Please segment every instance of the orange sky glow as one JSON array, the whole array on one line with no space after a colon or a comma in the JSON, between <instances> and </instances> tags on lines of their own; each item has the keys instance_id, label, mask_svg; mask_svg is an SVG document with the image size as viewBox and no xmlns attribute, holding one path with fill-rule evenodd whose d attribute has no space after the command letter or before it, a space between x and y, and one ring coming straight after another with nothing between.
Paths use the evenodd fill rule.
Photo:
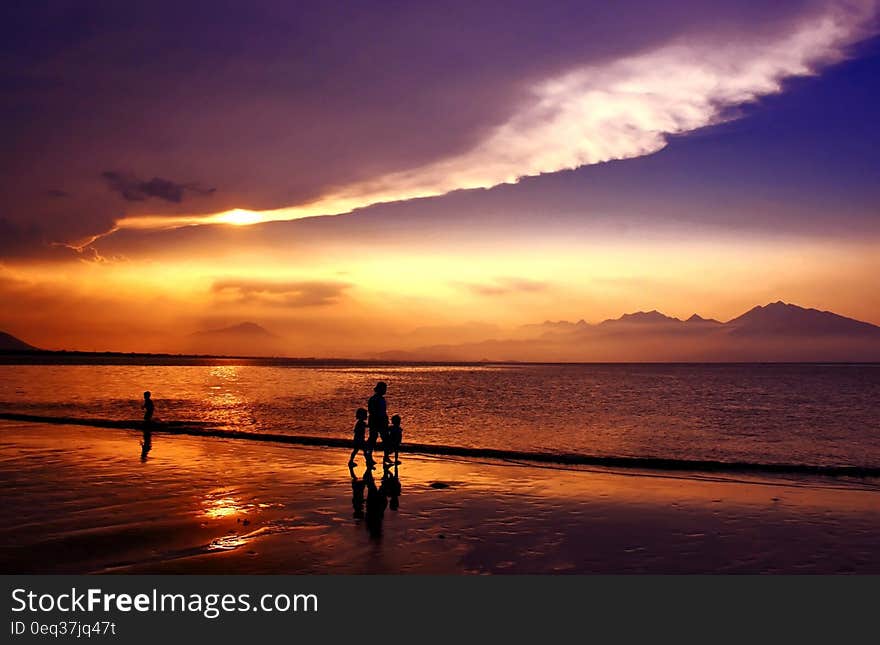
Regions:
<instances>
[{"instance_id":1,"label":"orange sky glow","mask_svg":"<svg viewBox=\"0 0 880 645\"><path fill-rule=\"evenodd\" d=\"M656 309L683 319L694 313L726 321L753 306L781 299L832 310L871 322L880 323L880 297L867 298L861 286L880 270L880 258L873 243L822 244L815 241L705 240L666 241L546 240L539 242L499 239L491 243L463 243L453 248L424 241L409 254L390 241L386 248L339 242L290 257L280 248L201 249L198 253L183 250L177 257L113 259L72 264L60 271L53 265L36 264L3 268L0 278L8 296L20 305L4 313L4 327L35 345L55 349L183 352L193 350L188 334L253 320L278 336L276 351L299 356L361 356L403 347L494 337L515 337L520 326L549 319L596 322L632 311ZM476 323L498 328L490 331L468 329Z\"/></svg>"}]
</instances>

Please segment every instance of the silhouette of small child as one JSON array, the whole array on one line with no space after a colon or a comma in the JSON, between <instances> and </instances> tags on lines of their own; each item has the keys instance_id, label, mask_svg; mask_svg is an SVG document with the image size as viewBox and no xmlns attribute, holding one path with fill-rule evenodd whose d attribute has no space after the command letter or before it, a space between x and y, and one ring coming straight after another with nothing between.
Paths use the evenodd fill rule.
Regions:
<instances>
[{"instance_id":1,"label":"silhouette of small child","mask_svg":"<svg viewBox=\"0 0 880 645\"><path fill-rule=\"evenodd\" d=\"M394 463L399 465L399 450L402 440L403 430L401 426L401 417L398 415L394 415L391 420L392 424L388 431L388 446L386 450L386 459L390 459L389 454L394 451Z\"/></svg>"},{"instance_id":2,"label":"silhouette of small child","mask_svg":"<svg viewBox=\"0 0 880 645\"><path fill-rule=\"evenodd\" d=\"M144 401L143 407L144 411L144 422L148 424L151 423L154 411L154 404L151 398L151 392L146 391L143 393Z\"/></svg>"},{"instance_id":3,"label":"silhouette of small child","mask_svg":"<svg viewBox=\"0 0 880 645\"><path fill-rule=\"evenodd\" d=\"M370 461L367 451L366 434L366 428L367 410L359 407L356 411L356 423L354 427L353 448L352 452L350 456L349 466L352 467L356 465L355 458L359 450L363 451L364 455L368 462Z\"/></svg>"}]
</instances>

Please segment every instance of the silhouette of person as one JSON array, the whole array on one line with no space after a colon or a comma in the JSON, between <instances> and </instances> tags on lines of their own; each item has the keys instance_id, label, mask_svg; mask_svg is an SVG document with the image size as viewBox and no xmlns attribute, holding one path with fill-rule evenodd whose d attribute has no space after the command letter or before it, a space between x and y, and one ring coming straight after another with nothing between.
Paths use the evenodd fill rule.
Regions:
<instances>
[{"instance_id":1,"label":"silhouette of person","mask_svg":"<svg viewBox=\"0 0 880 645\"><path fill-rule=\"evenodd\" d=\"M154 411L154 404L151 398L151 392L146 390L143 394L144 402L143 406L144 412L144 424L151 424Z\"/></svg>"},{"instance_id":2,"label":"silhouette of person","mask_svg":"<svg viewBox=\"0 0 880 645\"><path fill-rule=\"evenodd\" d=\"M359 479L355 473L353 464L349 464L349 470L351 478L352 497L353 517L356 519L364 519L364 506L365 502L364 493L366 485L365 474L363 479Z\"/></svg>"},{"instance_id":3,"label":"silhouette of person","mask_svg":"<svg viewBox=\"0 0 880 645\"><path fill-rule=\"evenodd\" d=\"M402 440L403 430L401 426L401 417L395 414L391 419L392 426L387 431L387 441L383 441L384 451L384 462L390 462L390 453L394 452L394 464L399 464L399 450Z\"/></svg>"},{"instance_id":4,"label":"silhouette of person","mask_svg":"<svg viewBox=\"0 0 880 645\"><path fill-rule=\"evenodd\" d=\"M375 462L371 456L376 446L376 439L381 436L384 444L386 437L388 423L387 408L384 396L387 390L387 384L379 381L374 389L374 393L368 401L369 427L369 435L367 444L368 452L368 461L372 466Z\"/></svg>"},{"instance_id":5,"label":"silhouette of person","mask_svg":"<svg viewBox=\"0 0 880 645\"><path fill-rule=\"evenodd\" d=\"M350 456L349 466L353 468L356 464L354 460L359 450L364 452L365 459L369 462L370 458L367 451L367 446L365 437L366 429L367 410L359 407L356 411L356 423L353 431L354 435L353 440L353 449Z\"/></svg>"},{"instance_id":6,"label":"silhouette of person","mask_svg":"<svg viewBox=\"0 0 880 645\"><path fill-rule=\"evenodd\" d=\"M141 462L146 462L148 454L150 451L152 446L151 441L151 430L148 428L144 428L143 433L143 438L141 444L141 454L140 458Z\"/></svg>"}]
</instances>

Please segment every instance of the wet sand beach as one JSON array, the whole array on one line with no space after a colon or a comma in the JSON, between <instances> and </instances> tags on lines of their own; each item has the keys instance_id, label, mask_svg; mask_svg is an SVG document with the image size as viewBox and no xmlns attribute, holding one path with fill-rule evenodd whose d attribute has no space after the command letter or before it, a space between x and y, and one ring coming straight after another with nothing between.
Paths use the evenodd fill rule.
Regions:
<instances>
[{"instance_id":1,"label":"wet sand beach","mask_svg":"<svg viewBox=\"0 0 880 645\"><path fill-rule=\"evenodd\" d=\"M154 434L144 461L141 433L129 430L0 421L0 480L6 493L0 516L0 572L14 573L879 573L880 483L875 479L849 480L827 477L768 477L588 468L405 454L399 467L399 509L387 508L369 521L354 516L353 490L357 491L364 471L361 457L354 489L347 465L348 451L342 448L305 447L230 439ZM377 486L382 476L381 465L375 472Z\"/></svg>"}]
</instances>

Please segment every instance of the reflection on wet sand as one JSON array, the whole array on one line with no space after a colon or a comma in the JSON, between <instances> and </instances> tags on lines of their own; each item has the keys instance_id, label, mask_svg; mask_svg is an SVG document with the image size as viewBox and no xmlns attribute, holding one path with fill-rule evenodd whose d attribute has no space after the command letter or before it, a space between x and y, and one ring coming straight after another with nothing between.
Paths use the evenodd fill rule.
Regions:
<instances>
[{"instance_id":1,"label":"reflection on wet sand","mask_svg":"<svg viewBox=\"0 0 880 645\"><path fill-rule=\"evenodd\" d=\"M0 510L0 570L9 573L135 572L140 573L330 573L641 572L654 573L741 572L843 572L880 573L876 536L880 529L880 489L876 480L804 479L728 479L700 474L620 472L528 466L489 461L443 459L413 455L406 460L407 500L401 505L399 469L369 472L349 470L350 488L341 481L348 450L250 444L245 451L237 440L168 436L138 472L139 486L132 486L132 441L142 433L72 427L0 424L0 481L14 481L18 494L9 496Z\"/></svg>"},{"instance_id":2,"label":"reflection on wet sand","mask_svg":"<svg viewBox=\"0 0 880 645\"><path fill-rule=\"evenodd\" d=\"M365 498L364 496L366 484L362 476L360 479L356 474L354 465L350 463L349 468L351 481L353 516L356 519L364 519L364 510Z\"/></svg>"},{"instance_id":3,"label":"reflection on wet sand","mask_svg":"<svg viewBox=\"0 0 880 645\"><path fill-rule=\"evenodd\" d=\"M141 446L141 450L140 459L142 463L147 461L148 454L152 448L152 431L148 428L144 428L142 439L140 444Z\"/></svg>"},{"instance_id":4,"label":"reflection on wet sand","mask_svg":"<svg viewBox=\"0 0 880 645\"><path fill-rule=\"evenodd\" d=\"M355 472L355 467L349 464L349 472L351 480L353 516L356 520L364 520L371 538L378 540L382 537L382 525L386 508L390 507L394 511L398 510L401 487L399 477L399 466L385 463L383 469L383 474L379 484L376 483L372 468L366 466L362 475L358 477Z\"/></svg>"},{"instance_id":5,"label":"reflection on wet sand","mask_svg":"<svg viewBox=\"0 0 880 645\"><path fill-rule=\"evenodd\" d=\"M239 515L245 511L245 506L235 497L228 494L229 489L223 488L215 491L211 491L206 497L203 502L203 513L205 517L212 519L222 518Z\"/></svg>"}]
</instances>

